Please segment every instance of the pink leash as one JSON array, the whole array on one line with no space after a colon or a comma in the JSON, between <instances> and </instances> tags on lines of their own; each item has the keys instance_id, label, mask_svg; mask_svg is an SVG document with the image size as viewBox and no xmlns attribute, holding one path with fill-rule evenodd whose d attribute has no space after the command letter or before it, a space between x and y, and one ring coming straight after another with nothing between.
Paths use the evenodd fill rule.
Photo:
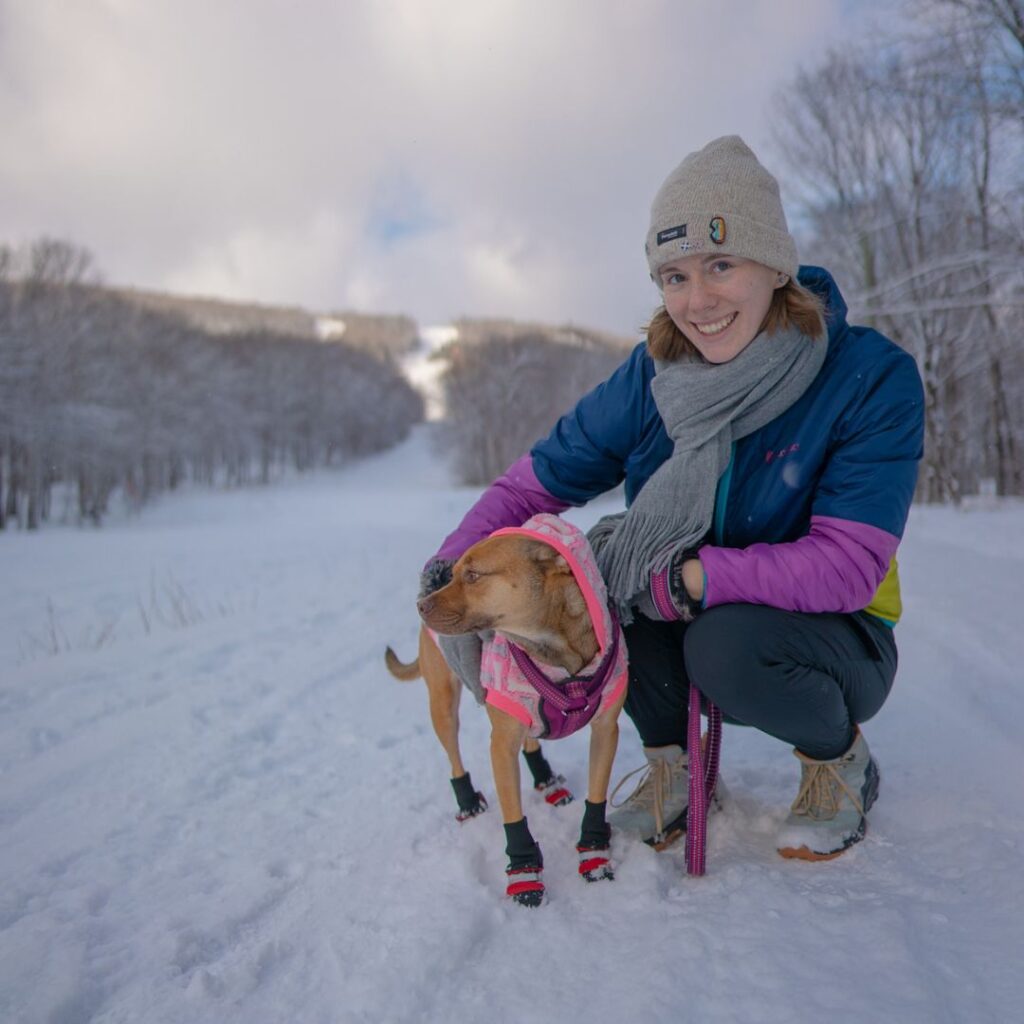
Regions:
<instances>
[{"instance_id":1,"label":"pink leash","mask_svg":"<svg viewBox=\"0 0 1024 1024\"><path fill-rule=\"evenodd\" d=\"M686 842L687 874L695 876L704 876L708 808L716 787L718 775L722 719L720 709L711 702L707 702L708 730L706 751L701 748L701 693L691 682L689 698L688 740L689 758L689 803Z\"/></svg>"}]
</instances>

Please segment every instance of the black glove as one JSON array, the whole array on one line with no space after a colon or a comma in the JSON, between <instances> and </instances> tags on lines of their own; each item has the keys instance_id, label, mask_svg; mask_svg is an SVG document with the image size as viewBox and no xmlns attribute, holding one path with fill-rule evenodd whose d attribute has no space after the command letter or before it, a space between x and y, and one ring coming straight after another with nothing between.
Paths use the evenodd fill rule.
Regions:
<instances>
[{"instance_id":1,"label":"black glove","mask_svg":"<svg viewBox=\"0 0 1024 1024\"><path fill-rule=\"evenodd\" d=\"M670 594L681 621L690 622L704 609L702 600L693 598L686 589L683 579L683 564L689 560L699 560L697 549L693 548L685 548L673 555L668 570L668 582Z\"/></svg>"},{"instance_id":2,"label":"black glove","mask_svg":"<svg viewBox=\"0 0 1024 1024\"><path fill-rule=\"evenodd\" d=\"M422 598L440 589L451 582L454 562L448 559L434 558L429 561L420 574L420 584L418 598Z\"/></svg>"},{"instance_id":3,"label":"black glove","mask_svg":"<svg viewBox=\"0 0 1024 1024\"><path fill-rule=\"evenodd\" d=\"M702 601L690 597L683 582L682 567L685 561L698 558L697 549L693 547L682 548L673 555L668 566L658 573L652 573L649 590L639 595L634 605L641 614L656 621L676 621L691 622L702 609Z\"/></svg>"}]
</instances>

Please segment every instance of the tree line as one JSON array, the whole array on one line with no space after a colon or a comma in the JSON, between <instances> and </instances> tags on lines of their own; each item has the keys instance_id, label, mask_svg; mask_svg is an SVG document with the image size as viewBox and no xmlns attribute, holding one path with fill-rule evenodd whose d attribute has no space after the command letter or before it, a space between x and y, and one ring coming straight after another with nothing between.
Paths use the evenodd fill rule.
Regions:
<instances>
[{"instance_id":1,"label":"tree line","mask_svg":"<svg viewBox=\"0 0 1024 1024\"><path fill-rule=\"evenodd\" d=\"M447 416L438 435L440 445L452 462L458 478L467 485L487 485L550 430L558 416L572 407L576 400L611 374L628 353L628 344L616 344L605 335L576 329L515 329L509 325L484 327L479 333L463 323L458 340L446 348L448 365L442 378Z\"/></svg>"},{"instance_id":2,"label":"tree line","mask_svg":"<svg viewBox=\"0 0 1024 1024\"><path fill-rule=\"evenodd\" d=\"M0 529L11 524L33 529L51 517L101 523L116 491L138 505L187 481L232 485L268 480L287 469L304 471L380 450L400 441L423 415L422 399L390 361L348 345L256 329L213 335L180 316L145 308L101 287L89 252L63 241L41 239L17 249L0 246Z\"/></svg>"},{"instance_id":3,"label":"tree line","mask_svg":"<svg viewBox=\"0 0 1024 1024\"><path fill-rule=\"evenodd\" d=\"M773 125L783 158L802 199L800 211L812 244L803 248L840 278L856 319L875 326L915 355L925 385L927 441L917 497L925 501L959 501L988 477L1003 496L1024 492L1024 0L905 0L900 9L907 26L897 35L873 36L870 44L829 53L814 67L801 72L780 97Z\"/></svg>"}]
</instances>

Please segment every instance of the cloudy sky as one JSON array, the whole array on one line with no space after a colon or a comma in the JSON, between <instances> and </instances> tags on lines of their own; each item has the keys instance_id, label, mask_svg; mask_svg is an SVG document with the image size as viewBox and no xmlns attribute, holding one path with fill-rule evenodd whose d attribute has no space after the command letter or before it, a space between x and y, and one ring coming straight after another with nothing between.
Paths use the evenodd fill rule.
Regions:
<instances>
[{"instance_id":1,"label":"cloudy sky","mask_svg":"<svg viewBox=\"0 0 1024 1024\"><path fill-rule=\"evenodd\" d=\"M92 249L107 282L331 310L405 312L430 325L461 315L493 315L576 323L632 333L655 305L642 250L650 201L660 182L684 155L717 135L739 132L772 167L771 99L828 48L865 34L871 4L840 0L78 0L0 0L0 242L19 243L45 233L67 238Z\"/></svg>"}]
</instances>

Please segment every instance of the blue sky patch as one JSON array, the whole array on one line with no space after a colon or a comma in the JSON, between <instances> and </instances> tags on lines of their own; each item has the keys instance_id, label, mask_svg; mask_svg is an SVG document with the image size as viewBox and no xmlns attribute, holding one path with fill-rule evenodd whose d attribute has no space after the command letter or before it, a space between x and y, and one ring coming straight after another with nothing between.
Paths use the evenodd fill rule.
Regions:
<instances>
[{"instance_id":1,"label":"blue sky patch","mask_svg":"<svg viewBox=\"0 0 1024 1024\"><path fill-rule=\"evenodd\" d=\"M373 204L368 227L369 234L375 239L386 245L392 245L410 238L430 233L442 226L442 219L430 203L421 186L405 172L397 172L380 183Z\"/></svg>"}]
</instances>

